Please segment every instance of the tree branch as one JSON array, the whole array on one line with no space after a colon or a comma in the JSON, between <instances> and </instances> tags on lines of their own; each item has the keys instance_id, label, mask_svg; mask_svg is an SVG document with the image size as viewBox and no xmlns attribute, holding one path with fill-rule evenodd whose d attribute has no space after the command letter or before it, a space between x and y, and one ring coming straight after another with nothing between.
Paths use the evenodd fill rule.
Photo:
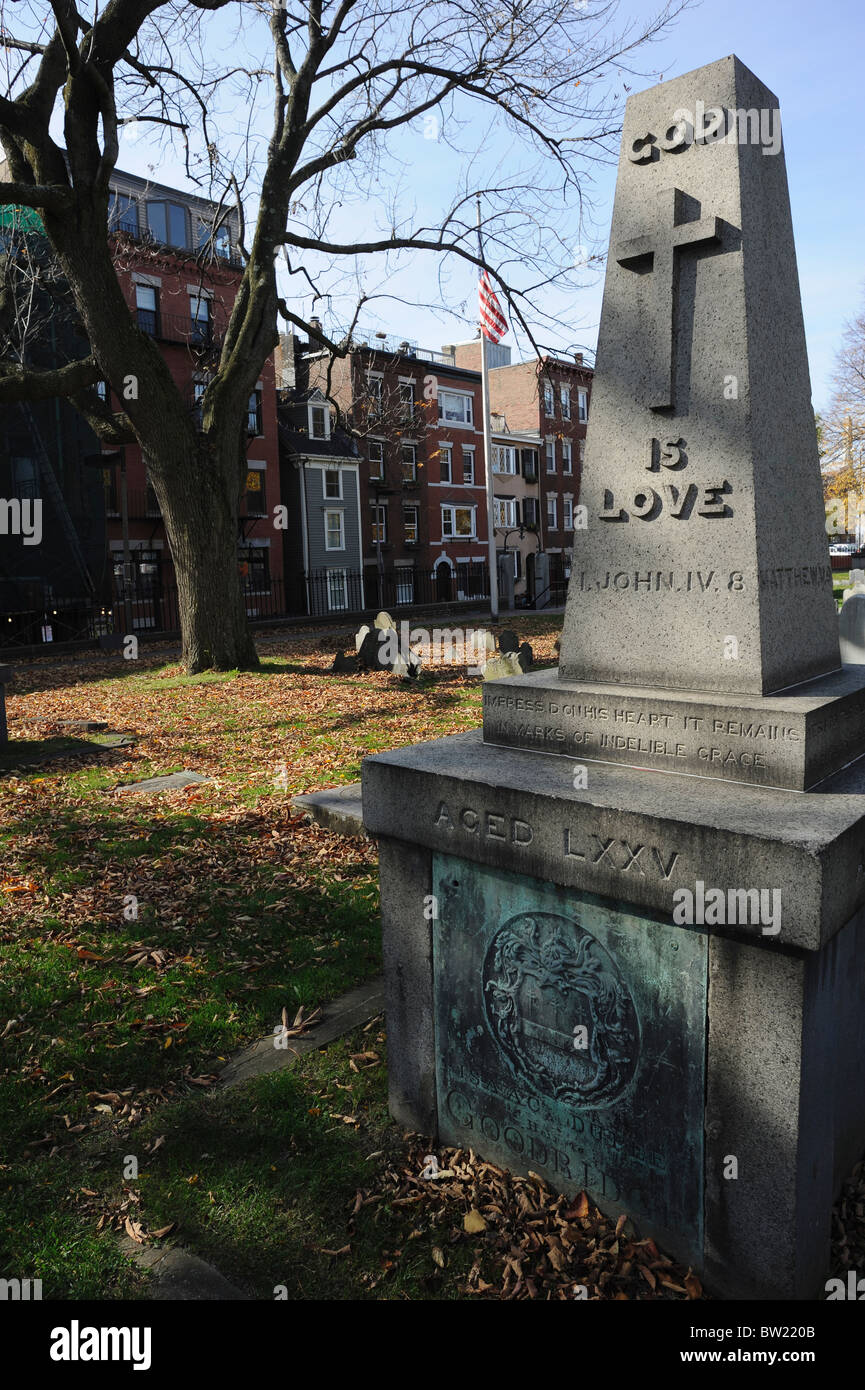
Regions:
<instances>
[{"instance_id":1,"label":"tree branch","mask_svg":"<svg viewBox=\"0 0 865 1390\"><path fill-rule=\"evenodd\" d=\"M59 397L69 397L100 380L102 375L95 358L91 355L51 370L39 370L0 362L0 403L7 404L27 400L44 400Z\"/></svg>"},{"instance_id":2,"label":"tree branch","mask_svg":"<svg viewBox=\"0 0 865 1390\"><path fill-rule=\"evenodd\" d=\"M45 208L59 216L70 207L70 191L61 186L29 184L25 182L0 182L0 206L19 205L37 209Z\"/></svg>"}]
</instances>

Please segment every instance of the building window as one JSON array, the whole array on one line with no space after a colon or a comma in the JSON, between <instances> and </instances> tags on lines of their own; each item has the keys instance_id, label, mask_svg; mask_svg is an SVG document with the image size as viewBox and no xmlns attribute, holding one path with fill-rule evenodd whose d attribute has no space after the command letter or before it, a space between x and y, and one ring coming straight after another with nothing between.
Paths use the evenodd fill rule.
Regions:
<instances>
[{"instance_id":1,"label":"building window","mask_svg":"<svg viewBox=\"0 0 865 1390\"><path fill-rule=\"evenodd\" d=\"M154 286L139 284L135 285L136 298L136 316L138 328L151 336L156 336L158 327L158 308L157 291Z\"/></svg>"},{"instance_id":2,"label":"building window","mask_svg":"<svg viewBox=\"0 0 865 1390\"><path fill-rule=\"evenodd\" d=\"M459 507L447 505L442 505L441 510L442 538L461 538L470 539L475 538L475 507Z\"/></svg>"},{"instance_id":3,"label":"building window","mask_svg":"<svg viewBox=\"0 0 865 1390\"><path fill-rule=\"evenodd\" d=\"M473 484L475 479L474 467L475 463L474 448L468 448L464 446L462 449L462 478L463 484Z\"/></svg>"},{"instance_id":4,"label":"building window","mask_svg":"<svg viewBox=\"0 0 865 1390\"><path fill-rule=\"evenodd\" d=\"M406 507L403 512L404 518L404 538L407 544L417 544L419 537L419 509L416 507Z\"/></svg>"},{"instance_id":5,"label":"building window","mask_svg":"<svg viewBox=\"0 0 865 1390\"><path fill-rule=\"evenodd\" d=\"M103 380L97 381L95 388L97 396L102 403L107 405L109 400L109 390L107 381Z\"/></svg>"},{"instance_id":6,"label":"building window","mask_svg":"<svg viewBox=\"0 0 865 1390\"><path fill-rule=\"evenodd\" d=\"M521 462L523 474L527 481L532 482L537 481L538 469L538 462L536 450L524 449L521 452Z\"/></svg>"},{"instance_id":7,"label":"building window","mask_svg":"<svg viewBox=\"0 0 865 1390\"><path fill-rule=\"evenodd\" d=\"M573 469L572 462L572 443L568 440L563 440L562 444L563 462L563 474L572 474Z\"/></svg>"},{"instance_id":8,"label":"building window","mask_svg":"<svg viewBox=\"0 0 865 1390\"><path fill-rule=\"evenodd\" d=\"M484 563L474 560L457 560L457 596L461 599L473 597L484 597L488 592L487 568Z\"/></svg>"},{"instance_id":9,"label":"building window","mask_svg":"<svg viewBox=\"0 0 865 1390\"><path fill-rule=\"evenodd\" d=\"M197 245L199 250L210 247L214 255L222 259L231 259L231 246L230 231L227 223L223 221L214 231L213 223L199 218L197 230Z\"/></svg>"},{"instance_id":10,"label":"building window","mask_svg":"<svg viewBox=\"0 0 865 1390\"><path fill-rule=\"evenodd\" d=\"M417 477L417 451L415 445L407 444L401 445L401 458L402 478L404 483L411 483L416 481Z\"/></svg>"},{"instance_id":11,"label":"building window","mask_svg":"<svg viewBox=\"0 0 865 1390\"><path fill-rule=\"evenodd\" d=\"M516 462L516 451L515 447L493 444L492 449L492 462L493 472L508 474L513 474L517 473Z\"/></svg>"},{"instance_id":12,"label":"building window","mask_svg":"<svg viewBox=\"0 0 865 1390\"><path fill-rule=\"evenodd\" d=\"M538 499L527 497L523 501L523 522L526 527L536 528L538 524Z\"/></svg>"},{"instance_id":13,"label":"building window","mask_svg":"<svg viewBox=\"0 0 865 1390\"><path fill-rule=\"evenodd\" d=\"M547 440L545 443L546 469L547 473L552 474L556 473L555 444L555 440Z\"/></svg>"},{"instance_id":14,"label":"building window","mask_svg":"<svg viewBox=\"0 0 865 1390\"><path fill-rule=\"evenodd\" d=\"M157 241L170 246L187 247L186 211L183 205L171 202L155 201L147 204L148 227L152 235Z\"/></svg>"},{"instance_id":15,"label":"building window","mask_svg":"<svg viewBox=\"0 0 865 1390\"><path fill-rule=\"evenodd\" d=\"M309 402L308 413L309 437L313 439L326 440L330 439L330 411L328 405Z\"/></svg>"},{"instance_id":16,"label":"building window","mask_svg":"<svg viewBox=\"0 0 865 1390\"><path fill-rule=\"evenodd\" d=\"M498 552L498 556L507 558L509 555L512 560L512 566L515 582L521 578L521 556L519 550L508 550L506 546L504 549Z\"/></svg>"},{"instance_id":17,"label":"building window","mask_svg":"<svg viewBox=\"0 0 865 1390\"><path fill-rule=\"evenodd\" d=\"M563 529L569 531L574 530L573 521L573 500L570 496L563 499Z\"/></svg>"},{"instance_id":18,"label":"building window","mask_svg":"<svg viewBox=\"0 0 865 1390\"><path fill-rule=\"evenodd\" d=\"M411 420L415 412L415 381L399 381L400 418L405 422Z\"/></svg>"},{"instance_id":19,"label":"building window","mask_svg":"<svg viewBox=\"0 0 865 1390\"><path fill-rule=\"evenodd\" d=\"M266 515L265 478L265 470L263 466L259 467L250 465L247 473L246 490L246 514L250 516Z\"/></svg>"},{"instance_id":20,"label":"building window","mask_svg":"<svg viewBox=\"0 0 865 1390\"><path fill-rule=\"evenodd\" d=\"M343 496L342 489L342 473L340 469L336 468L329 468L325 470L325 485L324 494L326 499L336 499L341 500Z\"/></svg>"},{"instance_id":21,"label":"building window","mask_svg":"<svg viewBox=\"0 0 865 1390\"><path fill-rule=\"evenodd\" d=\"M145 508L146 516L151 517L159 517L161 513L157 497L149 477L146 472L145 477Z\"/></svg>"},{"instance_id":22,"label":"building window","mask_svg":"<svg viewBox=\"0 0 865 1390\"><path fill-rule=\"evenodd\" d=\"M367 412L370 417L379 417L382 413L383 387L383 378L381 374L375 374L369 373L367 379Z\"/></svg>"},{"instance_id":23,"label":"building window","mask_svg":"<svg viewBox=\"0 0 865 1390\"><path fill-rule=\"evenodd\" d=\"M438 397L439 421L470 426L473 422L472 405L472 396L468 394L439 390Z\"/></svg>"},{"instance_id":24,"label":"building window","mask_svg":"<svg viewBox=\"0 0 865 1390\"><path fill-rule=\"evenodd\" d=\"M382 480L384 477L384 443L379 439L370 439L368 452L370 457L370 477L374 480Z\"/></svg>"},{"instance_id":25,"label":"building window","mask_svg":"<svg viewBox=\"0 0 865 1390\"><path fill-rule=\"evenodd\" d=\"M515 527L517 523L517 505L515 499L506 499L494 498L494 523L496 527L503 528Z\"/></svg>"},{"instance_id":26,"label":"building window","mask_svg":"<svg viewBox=\"0 0 865 1390\"><path fill-rule=\"evenodd\" d=\"M546 381L543 386L543 392L544 412L546 416L554 416L554 393L552 385Z\"/></svg>"},{"instance_id":27,"label":"building window","mask_svg":"<svg viewBox=\"0 0 865 1390\"><path fill-rule=\"evenodd\" d=\"M116 232L122 232L137 238L139 229L137 207L134 201L129 197L115 191L112 196L109 212L109 230Z\"/></svg>"},{"instance_id":28,"label":"building window","mask_svg":"<svg viewBox=\"0 0 865 1390\"><path fill-rule=\"evenodd\" d=\"M547 495L547 524L552 529L557 529L557 498L553 495Z\"/></svg>"},{"instance_id":29,"label":"building window","mask_svg":"<svg viewBox=\"0 0 865 1390\"><path fill-rule=\"evenodd\" d=\"M448 444L442 444L439 451L440 469L440 477L442 482L452 482L452 445Z\"/></svg>"},{"instance_id":30,"label":"building window","mask_svg":"<svg viewBox=\"0 0 865 1390\"><path fill-rule=\"evenodd\" d=\"M259 389L251 393L248 403L247 418L247 434L251 436L263 436L263 418L262 393Z\"/></svg>"},{"instance_id":31,"label":"building window","mask_svg":"<svg viewBox=\"0 0 865 1390\"><path fill-rule=\"evenodd\" d=\"M191 328L190 341L195 344L208 344L211 337L211 309L210 300L206 295L190 294L190 314Z\"/></svg>"},{"instance_id":32,"label":"building window","mask_svg":"<svg viewBox=\"0 0 865 1390\"><path fill-rule=\"evenodd\" d=\"M325 515L325 546L328 551L345 550L344 527L344 519L343 510L326 510Z\"/></svg>"},{"instance_id":33,"label":"building window","mask_svg":"<svg viewBox=\"0 0 865 1390\"><path fill-rule=\"evenodd\" d=\"M328 607L332 610L346 609L348 605L346 577L346 572L342 569L331 569L327 571L328 593Z\"/></svg>"},{"instance_id":34,"label":"building window","mask_svg":"<svg viewBox=\"0 0 865 1390\"><path fill-rule=\"evenodd\" d=\"M269 548L265 546L239 546L238 551L238 559L240 571L246 591L269 591L270 587L269 560Z\"/></svg>"},{"instance_id":35,"label":"building window","mask_svg":"<svg viewBox=\"0 0 865 1390\"><path fill-rule=\"evenodd\" d=\"M561 411L563 419L567 420L571 420L571 409L570 388L566 386L560 386L560 397Z\"/></svg>"},{"instance_id":36,"label":"building window","mask_svg":"<svg viewBox=\"0 0 865 1390\"><path fill-rule=\"evenodd\" d=\"M37 498L37 472L35 460L26 456L16 456L11 459L12 467L12 480L14 496L21 500Z\"/></svg>"},{"instance_id":37,"label":"building window","mask_svg":"<svg viewBox=\"0 0 865 1390\"><path fill-rule=\"evenodd\" d=\"M396 604L411 604L414 600L414 573L410 568L403 566L396 568L395 574L396 582Z\"/></svg>"},{"instance_id":38,"label":"building window","mask_svg":"<svg viewBox=\"0 0 865 1390\"><path fill-rule=\"evenodd\" d=\"M387 544L387 504L373 504L371 506L372 522L372 540L374 544Z\"/></svg>"},{"instance_id":39,"label":"building window","mask_svg":"<svg viewBox=\"0 0 865 1390\"><path fill-rule=\"evenodd\" d=\"M586 390L580 389L578 392L578 420L581 422L587 422L588 400L588 395Z\"/></svg>"},{"instance_id":40,"label":"building window","mask_svg":"<svg viewBox=\"0 0 865 1390\"><path fill-rule=\"evenodd\" d=\"M206 390L207 383L202 381L193 381L191 388L192 395L191 402L191 413L196 429L203 429L203 418L201 402Z\"/></svg>"}]
</instances>

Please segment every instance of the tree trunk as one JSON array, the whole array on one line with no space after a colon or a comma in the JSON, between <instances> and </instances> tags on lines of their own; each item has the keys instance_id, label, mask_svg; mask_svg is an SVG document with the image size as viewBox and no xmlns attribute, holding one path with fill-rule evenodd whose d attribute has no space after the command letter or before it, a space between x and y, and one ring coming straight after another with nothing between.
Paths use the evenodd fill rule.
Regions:
<instances>
[{"instance_id":1,"label":"tree trunk","mask_svg":"<svg viewBox=\"0 0 865 1390\"><path fill-rule=\"evenodd\" d=\"M148 469L162 510L177 579L183 665L189 674L208 670L257 669L259 661L249 628L237 557L239 496L238 489L239 472L236 453L222 459L203 437L194 458L167 458L164 451Z\"/></svg>"}]
</instances>

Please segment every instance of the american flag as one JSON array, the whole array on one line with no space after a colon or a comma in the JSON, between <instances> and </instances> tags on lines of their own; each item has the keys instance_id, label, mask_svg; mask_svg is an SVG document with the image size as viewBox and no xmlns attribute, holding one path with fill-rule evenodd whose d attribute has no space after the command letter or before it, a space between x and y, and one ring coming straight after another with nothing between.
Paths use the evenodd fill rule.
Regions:
<instances>
[{"instance_id":1,"label":"american flag","mask_svg":"<svg viewBox=\"0 0 865 1390\"><path fill-rule=\"evenodd\" d=\"M508 324L501 310L498 299L492 287L487 270L483 269L479 283L479 315L482 335L494 343L498 343L508 331Z\"/></svg>"}]
</instances>

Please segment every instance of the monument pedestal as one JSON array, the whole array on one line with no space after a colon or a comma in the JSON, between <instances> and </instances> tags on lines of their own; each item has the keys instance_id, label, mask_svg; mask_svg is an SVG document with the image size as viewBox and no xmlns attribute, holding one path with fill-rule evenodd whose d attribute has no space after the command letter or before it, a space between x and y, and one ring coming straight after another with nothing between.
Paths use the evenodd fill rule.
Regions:
<instances>
[{"instance_id":1,"label":"monument pedestal","mask_svg":"<svg viewBox=\"0 0 865 1390\"><path fill-rule=\"evenodd\" d=\"M585 790L574 790L571 766L559 756L488 746L477 731L364 760L364 824L379 839L391 1111L407 1127L474 1150L517 1171L535 1170L566 1193L585 1188L604 1210L627 1214L701 1274L711 1292L726 1297L798 1299L816 1297L827 1275L832 1200L865 1145L865 765L853 765L808 795L597 765ZM771 920L726 923L730 894L762 889ZM680 890L704 884L703 921L676 924Z\"/></svg>"}]
</instances>

